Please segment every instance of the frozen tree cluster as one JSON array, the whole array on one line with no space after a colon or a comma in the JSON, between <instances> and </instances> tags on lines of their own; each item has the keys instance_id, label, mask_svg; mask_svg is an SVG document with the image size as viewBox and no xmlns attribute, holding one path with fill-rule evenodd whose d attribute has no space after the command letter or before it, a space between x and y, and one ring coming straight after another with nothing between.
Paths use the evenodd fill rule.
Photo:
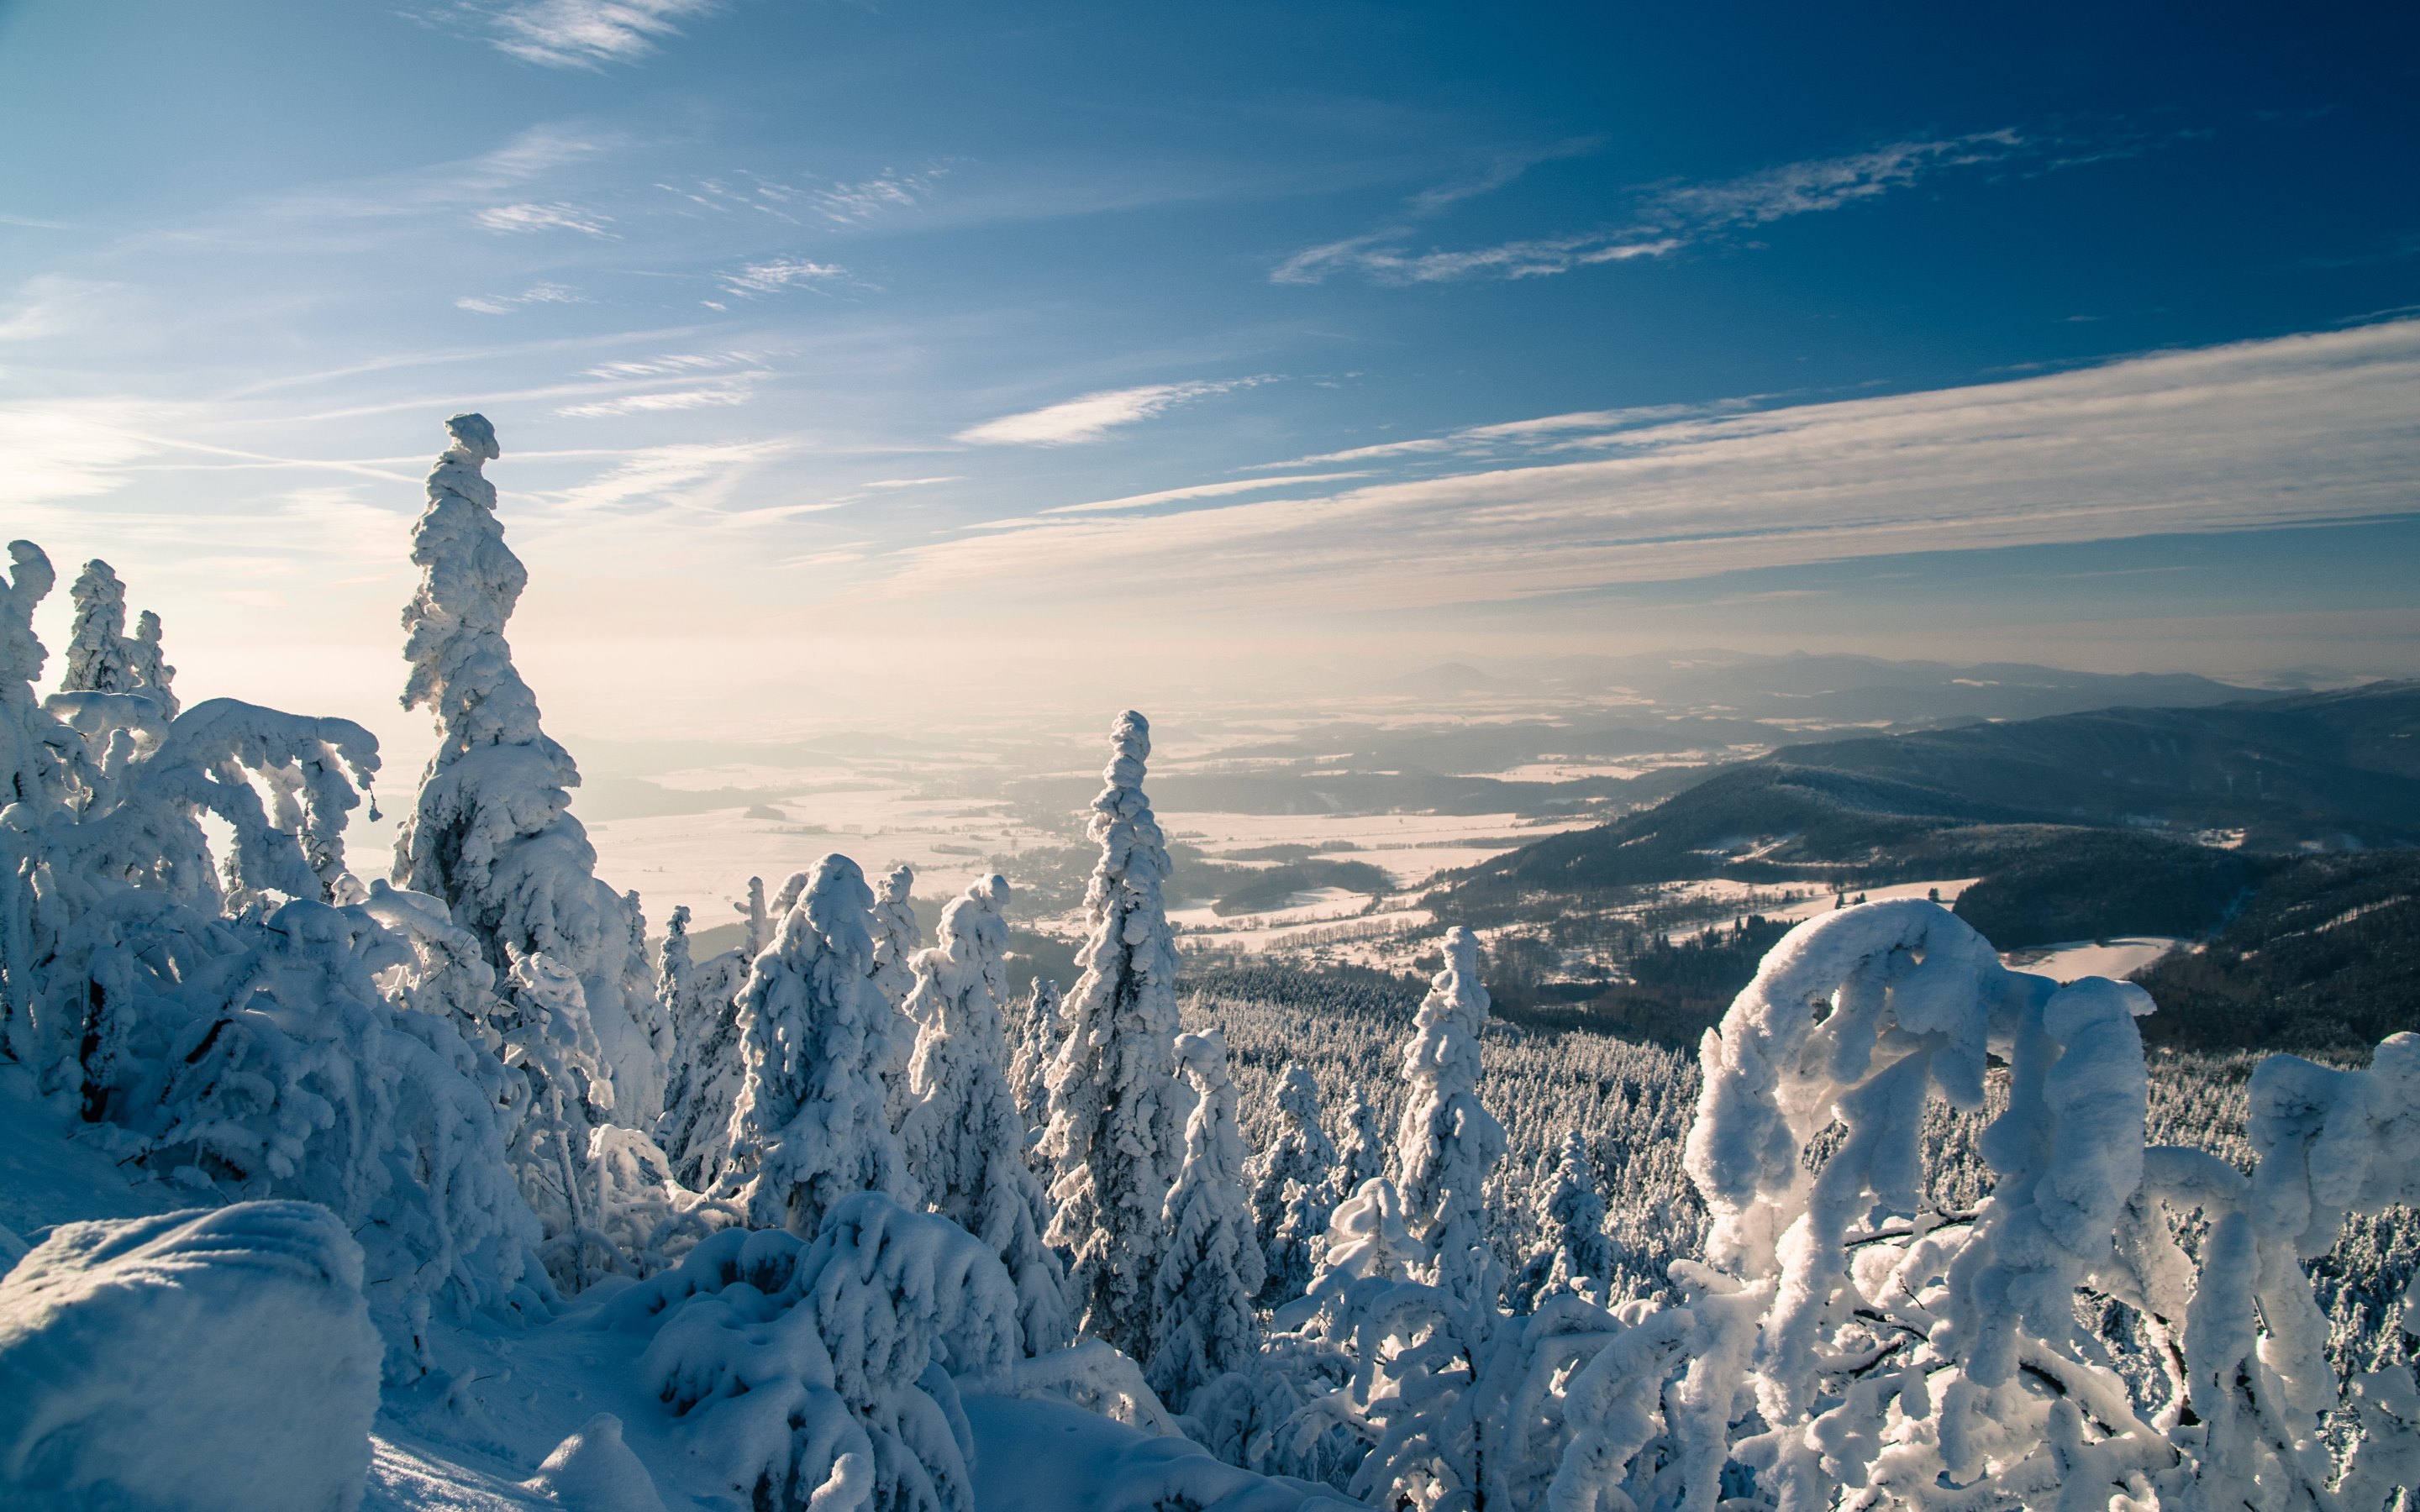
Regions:
<instances>
[{"instance_id":1,"label":"frozen tree cluster","mask_svg":"<svg viewBox=\"0 0 2420 1512\"><path fill-rule=\"evenodd\" d=\"M1151 728L1128 712L1111 729L1075 983L1012 986L1007 879L954 881L926 946L905 866L876 878L837 854L738 903L739 946L701 960L683 907L650 961L638 898L609 886L571 806L579 779L504 638L528 575L504 542L484 418L454 417L412 537L405 704L430 712L438 738L384 874L358 874L344 842L381 764L360 725L172 692L156 615L127 631L127 587L98 560L75 580L64 673L47 697L34 612L58 582L39 547L13 542L0 599L0 1108L52 1165L97 1167L141 1211L0 1240L0 1501L57 1507L349 1508L410 1455L373 1438L397 1423L473 1444L567 1378L502 1396L511 1361L591 1353L643 1415L585 1413L531 1474L459 1503L654 1509L695 1497L788 1512L970 1512L1039 1459L1088 1467L1056 1489L1071 1504L1270 1509L1323 1503L1431 1512L1809 1512L1813 1509L2412 1512L2420 1452L2412 1298L2357 1298L2317 1259L2420 1199L2420 1036L2389 1038L2361 1068L2272 1056L2249 1071L2231 1144L2167 1143L2188 1093L2154 1083L2136 1022L2155 1007L2138 986L2024 975L1947 909L1915 900L1840 907L1783 936L1691 1063L1650 1046L1542 1038L1493 1022L1475 934L1450 927L1417 1010L1293 1011L1283 1056L1235 1004L1180 1003L1167 845L1144 790Z\"/></svg>"}]
</instances>

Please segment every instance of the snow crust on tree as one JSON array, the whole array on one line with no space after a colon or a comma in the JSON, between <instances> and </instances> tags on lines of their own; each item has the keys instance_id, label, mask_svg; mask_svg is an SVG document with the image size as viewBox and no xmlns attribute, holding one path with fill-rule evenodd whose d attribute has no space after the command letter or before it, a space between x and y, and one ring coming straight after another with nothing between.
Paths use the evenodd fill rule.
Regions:
<instances>
[{"instance_id":1,"label":"snow crust on tree","mask_svg":"<svg viewBox=\"0 0 2420 1512\"><path fill-rule=\"evenodd\" d=\"M1602 1297L1616 1268L1612 1246L1605 1232L1606 1208L1598 1189L1586 1136L1577 1129L1566 1131L1550 1180L1545 1186L1539 1202L1538 1224L1544 1242L1512 1282L1517 1310L1531 1311L1544 1298L1563 1292Z\"/></svg>"},{"instance_id":2,"label":"snow crust on tree","mask_svg":"<svg viewBox=\"0 0 2420 1512\"><path fill-rule=\"evenodd\" d=\"M1486 1239L1485 1182L1508 1148L1504 1130L1476 1095L1481 1074L1480 1041L1491 1002L1479 979L1477 936L1459 925L1448 931L1444 943L1446 961L1419 1009L1403 1063L1407 1095L1395 1145L1395 1180L1413 1236L1422 1245L1432 1276L1475 1309L1491 1310L1501 1280Z\"/></svg>"},{"instance_id":3,"label":"snow crust on tree","mask_svg":"<svg viewBox=\"0 0 2420 1512\"><path fill-rule=\"evenodd\" d=\"M144 1218L62 1225L0 1280L0 1500L18 1506L171 1506L201 1512L320 1512L357 1505L370 1457L369 1430L379 1406L380 1343L364 1304L362 1251L329 1210L303 1202L264 1201Z\"/></svg>"},{"instance_id":4,"label":"snow crust on tree","mask_svg":"<svg viewBox=\"0 0 2420 1512\"><path fill-rule=\"evenodd\" d=\"M1224 1374L1249 1369L1257 1359L1259 1329L1252 1305L1265 1277L1244 1180L1246 1158L1223 1034L1180 1034L1173 1044L1176 1058L1198 1098L1187 1123L1184 1161L1165 1204L1166 1247L1153 1288L1153 1350L1146 1365L1146 1378L1165 1402L1179 1412L1187 1411L1201 1390Z\"/></svg>"},{"instance_id":5,"label":"snow crust on tree","mask_svg":"<svg viewBox=\"0 0 2420 1512\"><path fill-rule=\"evenodd\" d=\"M1025 1159L1027 1127L1001 1066L1006 1052L1000 1001L1006 992L1007 923L1001 911L1011 896L1007 879L994 873L976 881L943 908L934 948L915 954L906 1016L921 1026L907 1083L909 1101L899 1130L908 1169L932 1208L989 1245L1016 1284L1024 1350L1038 1355L1066 1343L1071 1331L1061 1262L1042 1239L1049 1218L1047 1196Z\"/></svg>"},{"instance_id":6,"label":"snow crust on tree","mask_svg":"<svg viewBox=\"0 0 2420 1512\"><path fill-rule=\"evenodd\" d=\"M1055 1171L1050 1196L1056 1208L1048 1241L1073 1252L1068 1288L1082 1330L1140 1358L1150 1356L1152 1287L1167 1242L1163 1209L1176 1175L1191 1098L1174 1072L1177 958L1161 891L1170 870L1164 839L1141 786L1150 748L1148 721L1128 710L1111 731L1112 754L1087 828L1102 852L1085 896L1090 933L1077 959L1082 974L1064 1005L1065 1036L1048 1076L1050 1119L1041 1148Z\"/></svg>"},{"instance_id":7,"label":"snow crust on tree","mask_svg":"<svg viewBox=\"0 0 2420 1512\"><path fill-rule=\"evenodd\" d=\"M172 687L176 669L165 662L162 623L156 612L147 609L139 613L135 635L126 652L129 670L139 690L162 704L166 715L173 718L179 711L179 702Z\"/></svg>"},{"instance_id":8,"label":"snow crust on tree","mask_svg":"<svg viewBox=\"0 0 2420 1512\"><path fill-rule=\"evenodd\" d=\"M492 968L504 973L516 956L540 952L578 977L624 1119L651 1126L661 1105L672 1048L669 1026L659 1013L641 943L644 930L630 901L595 876L595 850L568 806L580 776L571 756L541 729L537 701L515 667L503 631L527 582L526 568L504 543L494 486L481 469L501 453L487 419L467 413L446 422L450 443L428 476L427 509L414 527L411 559L422 570L421 585L403 613L410 671L402 703L432 713L440 738L397 839L394 882L446 900L458 920L480 937Z\"/></svg>"},{"instance_id":9,"label":"snow crust on tree","mask_svg":"<svg viewBox=\"0 0 2420 1512\"><path fill-rule=\"evenodd\" d=\"M1264 1302L1280 1302L1305 1293L1317 1265L1319 1247L1337 1199L1338 1152L1323 1127L1319 1086L1308 1069L1291 1062L1281 1072L1271 1096L1278 1118L1278 1133L1263 1153L1249 1163L1255 1237L1264 1257L1264 1280L1260 1295Z\"/></svg>"},{"instance_id":10,"label":"snow crust on tree","mask_svg":"<svg viewBox=\"0 0 2420 1512\"><path fill-rule=\"evenodd\" d=\"M722 1182L735 1189L750 1224L812 1237L841 1200L859 1191L876 1191L903 1201L913 1198L903 1150L889 1120L881 1067L889 1046L888 1023L894 1014L872 979L871 891L853 859L827 855L782 920L779 944L757 958L740 998L739 1022L745 1077L731 1117L730 1159Z\"/></svg>"},{"instance_id":11,"label":"snow crust on tree","mask_svg":"<svg viewBox=\"0 0 2420 1512\"><path fill-rule=\"evenodd\" d=\"M613 1326L653 1334L640 1365L649 1387L682 1424L681 1434L701 1464L754 1505L831 1512L972 1512L971 1439L954 1378L1006 1377L1022 1352L1016 1289L988 1247L945 1218L908 1211L878 1193L862 1192L840 1201L812 1243L782 1230L727 1230L698 1244L677 1268L626 1290L609 1305Z\"/></svg>"}]
</instances>

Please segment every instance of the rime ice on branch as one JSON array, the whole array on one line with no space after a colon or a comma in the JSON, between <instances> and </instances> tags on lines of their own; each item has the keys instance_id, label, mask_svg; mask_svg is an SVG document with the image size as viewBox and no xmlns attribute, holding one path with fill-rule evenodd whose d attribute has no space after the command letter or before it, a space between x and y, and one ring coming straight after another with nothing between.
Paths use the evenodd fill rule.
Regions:
<instances>
[{"instance_id":1,"label":"rime ice on branch","mask_svg":"<svg viewBox=\"0 0 2420 1512\"><path fill-rule=\"evenodd\" d=\"M1166 1241L1162 1207L1175 1180L1190 1098L1176 1078L1171 1046L1178 1028L1175 949L1161 893L1169 870L1165 842L1141 787L1149 748L1149 722L1129 710L1112 730L1113 753L1087 830L1102 851L1085 899L1092 931L1077 960L1083 974L1064 1005L1065 1039L1049 1075L1050 1120L1042 1149L1056 1165L1051 1195L1057 1208L1049 1241L1073 1250L1069 1296L1081 1309L1082 1329L1140 1358L1149 1354L1151 1288Z\"/></svg>"},{"instance_id":2,"label":"rime ice on branch","mask_svg":"<svg viewBox=\"0 0 2420 1512\"><path fill-rule=\"evenodd\" d=\"M580 777L569 754L543 732L535 696L516 669L503 631L527 581L526 570L504 541L494 486L481 475L484 464L501 455L488 420L467 413L446 423L451 443L428 476L428 506L414 528L412 560L423 571L421 586L403 614L411 672L402 702L432 712L440 733L413 810L403 819L394 872L396 884L445 899L458 920L480 937L491 965L501 977L520 955L541 951L577 977L611 1072L614 1103L624 1119L650 1126L662 1104L671 1044L637 941L640 932L630 903L595 876L595 851L568 805Z\"/></svg>"}]
</instances>

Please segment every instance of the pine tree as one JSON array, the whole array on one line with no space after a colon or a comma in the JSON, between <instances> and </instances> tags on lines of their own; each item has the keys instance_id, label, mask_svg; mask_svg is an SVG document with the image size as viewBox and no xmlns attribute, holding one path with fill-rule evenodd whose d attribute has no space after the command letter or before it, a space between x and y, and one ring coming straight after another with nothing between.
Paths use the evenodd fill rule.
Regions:
<instances>
[{"instance_id":1,"label":"pine tree","mask_svg":"<svg viewBox=\"0 0 2420 1512\"><path fill-rule=\"evenodd\" d=\"M904 1201L912 1196L903 1153L886 1114L880 1067L887 1006L870 978L873 944L867 926L874 897L855 861L835 854L819 861L812 883L783 918L779 944L755 961L738 1011L745 1076L731 1119L731 1160L723 1182L738 1191L752 1227L780 1227L812 1239L833 1206L856 1192L873 1190Z\"/></svg>"},{"instance_id":2,"label":"pine tree","mask_svg":"<svg viewBox=\"0 0 2420 1512\"><path fill-rule=\"evenodd\" d=\"M1506 1133L1477 1097L1481 1067L1480 1040L1491 1003L1479 980L1477 936L1459 925L1447 933L1444 964L1419 1010L1403 1062L1408 1095L1397 1135L1395 1181L1413 1237L1420 1243L1434 1280L1473 1308L1493 1307L1497 1286L1488 1273L1496 1267L1486 1239L1484 1187L1488 1175L1507 1151Z\"/></svg>"},{"instance_id":3,"label":"pine tree","mask_svg":"<svg viewBox=\"0 0 2420 1512\"><path fill-rule=\"evenodd\" d=\"M596 854L568 803L580 778L570 754L543 732L535 698L514 666L503 630L527 581L526 570L504 541L493 485L482 476L483 464L500 455L492 428L483 417L467 413L446 423L451 442L427 480L428 507L414 528L412 561L424 570L421 586L403 614L411 671L402 702L432 711L440 736L396 843L396 883L445 899L459 922L478 935L492 967L505 973L516 956L541 952L580 979L623 1119L651 1128L662 1105L669 1045L643 954L632 947L642 929L628 902L595 876Z\"/></svg>"},{"instance_id":4,"label":"pine tree","mask_svg":"<svg viewBox=\"0 0 2420 1512\"><path fill-rule=\"evenodd\" d=\"M1065 1007L1066 1033L1048 1077L1050 1119L1042 1149L1056 1170L1051 1194L1056 1209L1048 1241L1071 1250L1070 1298L1081 1310L1080 1328L1140 1359L1149 1352L1153 1284L1166 1242L1163 1210L1179 1161L1189 1096L1175 1078L1171 1046L1178 1027L1175 950L1161 892L1169 869L1165 842L1141 787L1149 748L1148 722L1130 710L1112 728L1113 753L1087 830L1102 850L1086 896L1091 933L1077 961L1083 972Z\"/></svg>"},{"instance_id":5,"label":"pine tree","mask_svg":"<svg viewBox=\"0 0 2420 1512\"><path fill-rule=\"evenodd\" d=\"M1251 1162L1255 1237L1264 1257L1266 1278L1261 1296L1264 1302L1280 1302L1303 1294L1316 1267L1317 1248L1335 1203L1337 1151L1322 1126L1318 1083L1302 1065L1288 1063L1272 1091L1279 1131L1265 1151Z\"/></svg>"},{"instance_id":6,"label":"pine tree","mask_svg":"<svg viewBox=\"0 0 2420 1512\"><path fill-rule=\"evenodd\" d=\"M1026 1126L1001 1066L1006 1052L999 1002L1006 990L1006 923L1000 911L1011 894L1006 879L995 874L974 883L941 913L936 947L914 955L908 1013L920 1026L908 1079L909 1102L899 1130L907 1164L932 1209L981 1239L997 1254L1017 1288L1020 1325L1027 1353L1035 1355L1066 1343L1070 1332L1061 1263L1041 1238L1048 1221L1047 1196L1025 1159Z\"/></svg>"},{"instance_id":7,"label":"pine tree","mask_svg":"<svg viewBox=\"0 0 2420 1512\"><path fill-rule=\"evenodd\" d=\"M1603 1300L1615 1266L1612 1247L1605 1233L1606 1206L1598 1191L1587 1139L1581 1130L1567 1130L1555 1166L1539 1200L1537 1221L1542 1242L1515 1279L1512 1290L1519 1311L1532 1311L1544 1298L1563 1292Z\"/></svg>"},{"instance_id":8,"label":"pine tree","mask_svg":"<svg viewBox=\"0 0 2420 1512\"><path fill-rule=\"evenodd\" d=\"M1253 1236L1244 1183L1245 1150L1222 1032L1178 1035L1174 1052L1198 1097L1187 1125L1183 1165L1165 1205L1166 1250L1153 1286L1153 1347L1146 1370L1147 1380L1167 1403L1180 1412L1187 1410L1196 1392L1228 1372L1249 1368L1258 1355L1258 1329L1252 1304L1264 1280L1261 1250Z\"/></svg>"}]
</instances>

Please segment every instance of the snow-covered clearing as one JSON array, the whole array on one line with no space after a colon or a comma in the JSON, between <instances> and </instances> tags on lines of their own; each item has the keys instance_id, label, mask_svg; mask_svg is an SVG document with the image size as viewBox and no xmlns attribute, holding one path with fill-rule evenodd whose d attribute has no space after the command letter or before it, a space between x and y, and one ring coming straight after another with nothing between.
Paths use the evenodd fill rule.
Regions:
<instances>
[{"instance_id":1,"label":"snow-covered clearing","mask_svg":"<svg viewBox=\"0 0 2420 1512\"><path fill-rule=\"evenodd\" d=\"M2189 943L2175 937L2143 936L2060 943L2003 952L2002 959L2010 968L2035 973L2064 983L2087 977L2123 979L2150 965Z\"/></svg>"}]
</instances>

